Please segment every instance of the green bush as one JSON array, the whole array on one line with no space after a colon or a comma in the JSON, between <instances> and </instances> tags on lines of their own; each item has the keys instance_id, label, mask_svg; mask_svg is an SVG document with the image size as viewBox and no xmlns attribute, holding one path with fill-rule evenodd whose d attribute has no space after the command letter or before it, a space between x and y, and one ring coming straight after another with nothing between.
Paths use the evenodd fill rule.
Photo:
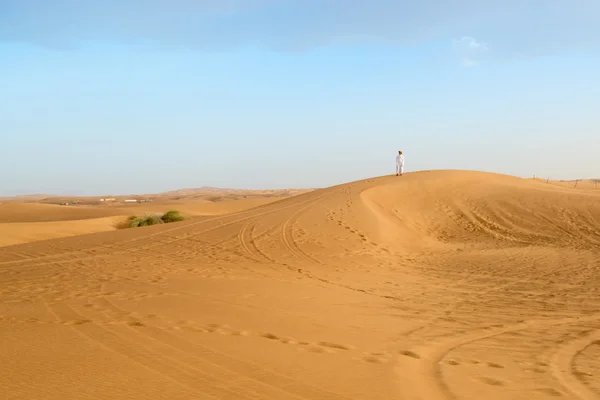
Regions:
<instances>
[{"instance_id":1,"label":"green bush","mask_svg":"<svg viewBox=\"0 0 600 400\"><path fill-rule=\"evenodd\" d=\"M170 210L161 216L157 215L145 215L142 217L133 216L129 218L128 222L128 226L132 228L155 225L167 223L178 222L185 220L185 219L179 212L174 210Z\"/></svg>"},{"instance_id":2,"label":"green bush","mask_svg":"<svg viewBox=\"0 0 600 400\"><path fill-rule=\"evenodd\" d=\"M161 218L164 223L179 222L185 220L185 219L178 211L174 210L170 210L161 216Z\"/></svg>"},{"instance_id":3,"label":"green bush","mask_svg":"<svg viewBox=\"0 0 600 400\"><path fill-rule=\"evenodd\" d=\"M134 228L137 227L148 226L160 224L164 224L164 221L157 215L146 215L142 217L135 217L135 216L130 218L130 227Z\"/></svg>"}]
</instances>

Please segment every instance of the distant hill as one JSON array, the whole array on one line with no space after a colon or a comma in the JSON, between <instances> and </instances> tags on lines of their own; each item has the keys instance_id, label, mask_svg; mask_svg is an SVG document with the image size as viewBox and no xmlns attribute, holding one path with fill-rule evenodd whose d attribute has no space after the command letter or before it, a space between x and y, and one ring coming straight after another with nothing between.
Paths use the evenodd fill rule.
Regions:
<instances>
[{"instance_id":1,"label":"distant hill","mask_svg":"<svg viewBox=\"0 0 600 400\"><path fill-rule=\"evenodd\" d=\"M188 188L175 190L161 193L156 195L157 197L178 198L210 198L211 196L226 197L233 197L237 198L244 197L278 197L289 196L306 192L313 189L292 189L270 190L252 190L242 189L220 188L206 186L196 188Z\"/></svg>"},{"instance_id":2,"label":"distant hill","mask_svg":"<svg viewBox=\"0 0 600 400\"><path fill-rule=\"evenodd\" d=\"M156 195L161 196L187 196L203 194L218 193L231 193L248 192L240 189L220 188L207 186L203 186L198 188L186 188L163 192Z\"/></svg>"},{"instance_id":3,"label":"distant hill","mask_svg":"<svg viewBox=\"0 0 600 400\"><path fill-rule=\"evenodd\" d=\"M9 197L0 197L0 202L14 201L21 202L32 202L44 200L44 199L54 197L54 196L46 194L31 194L29 195L20 195Z\"/></svg>"},{"instance_id":4,"label":"distant hill","mask_svg":"<svg viewBox=\"0 0 600 400\"><path fill-rule=\"evenodd\" d=\"M101 196L75 196L36 194L0 198L0 203L18 202L23 203L63 204L80 205L93 205L101 203L101 199L111 199L110 204L117 204L129 199L143 201L196 200L210 202L216 202L251 198L272 198L287 197L311 191L313 189L292 189L270 190L253 190L241 189L219 188L207 186L196 188L187 188L160 193L152 194L109 195Z\"/></svg>"}]
</instances>

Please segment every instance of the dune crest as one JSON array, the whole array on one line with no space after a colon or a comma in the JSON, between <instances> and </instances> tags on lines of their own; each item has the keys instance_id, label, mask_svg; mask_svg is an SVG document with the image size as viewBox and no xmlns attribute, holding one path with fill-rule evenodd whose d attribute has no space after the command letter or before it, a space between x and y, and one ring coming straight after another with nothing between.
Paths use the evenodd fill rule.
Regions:
<instances>
[{"instance_id":1,"label":"dune crest","mask_svg":"<svg viewBox=\"0 0 600 400\"><path fill-rule=\"evenodd\" d=\"M225 215L213 215L179 223L0 247L0 330L5 344L0 355L0 384L12 399L120 399L395 399L520 399L545 398L592 399L600 396L600 190L579 190L501 175L463 171L430 171L366 180L314 191Z\"/></svg>"}]
</instances>

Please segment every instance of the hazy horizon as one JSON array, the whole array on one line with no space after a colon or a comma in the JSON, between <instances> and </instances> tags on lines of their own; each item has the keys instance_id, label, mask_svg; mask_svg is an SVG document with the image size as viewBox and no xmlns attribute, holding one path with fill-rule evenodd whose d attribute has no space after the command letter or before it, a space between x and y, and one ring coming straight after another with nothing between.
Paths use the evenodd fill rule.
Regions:
<instances>
[{"instance_id":1,"label":"hazy horizon","mask_svg":"<svg viewBox=\"0 0 600 400\"><path fill-rule=\"evenodd\" d=\"M0 196L0 198L15 198L33 196L73 197L88 197L111 196L119 196L117 197L127 196L162 195L167 193L188 190L194 190L206 188L225 191L229 190L234 191L274 191L297 190L314 190L323 189L331 186L347 184L356 181L375 178L380 178L389 175L393 175L393 173L384 175L360 178L355 180L336 183L329 186L299 187L287 187L283 186L278 188L266 187L249 188L241 187L223 187L202 185L195 187L184 187L159 191L139 192L127 192L95 193L91 192L84 195L66 192L62 193L21 193L10 195ZM600 183L600 178L589 177L569 179L555 180L550 177L538 176L539 175L527 177L525 176L507 175L515 177L527 179L532 178L544 180L549 179L553 182L597 181ZM433 172L450 171L440 169L438 170L419 170L410 172ZM498 172L492 171L464 170L456 170L456 171L496 173Z\"/></svg>"},{"instance_id":2,"label":"hazy horizon","mask_svg":"<svg viewBox=\"0 0 600 400\"><path fill-rule=\"evenodd\" d=\"M489 3L466 0L454 3L429 0L420 3L378 0L356 6L340 0L294 2L282 0L199 1L193 5L182 1L116 2L82 5L69 1L7 0L0 3L0 127L5 139L0 165L0 197L41 193L73 196L150 193L205 186L256 189L317 188L394 173L395 153L401 149L406 155L406 171L444 169L478 170L520 176L569 180L599 177L600 118L595 105L600 95L600 27L596 20L600 4L582 0Z\"/></svg>"}]
</instances>

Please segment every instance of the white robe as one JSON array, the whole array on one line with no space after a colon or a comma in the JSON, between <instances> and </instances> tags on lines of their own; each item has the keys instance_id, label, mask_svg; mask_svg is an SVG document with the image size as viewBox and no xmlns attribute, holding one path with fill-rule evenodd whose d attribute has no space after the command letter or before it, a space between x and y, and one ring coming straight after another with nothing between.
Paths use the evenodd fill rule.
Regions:
<instances>
[{"instance_id":1,"label":"white robe","mask_svg":"<svg viewBox=\"0 0 600 400\"><path fill-rule=\"evenodd\" d=\"M402 154L398 154L396 158L396 174L403 174L404 170L404 155Z\"/></svg>"}]
</instances>

